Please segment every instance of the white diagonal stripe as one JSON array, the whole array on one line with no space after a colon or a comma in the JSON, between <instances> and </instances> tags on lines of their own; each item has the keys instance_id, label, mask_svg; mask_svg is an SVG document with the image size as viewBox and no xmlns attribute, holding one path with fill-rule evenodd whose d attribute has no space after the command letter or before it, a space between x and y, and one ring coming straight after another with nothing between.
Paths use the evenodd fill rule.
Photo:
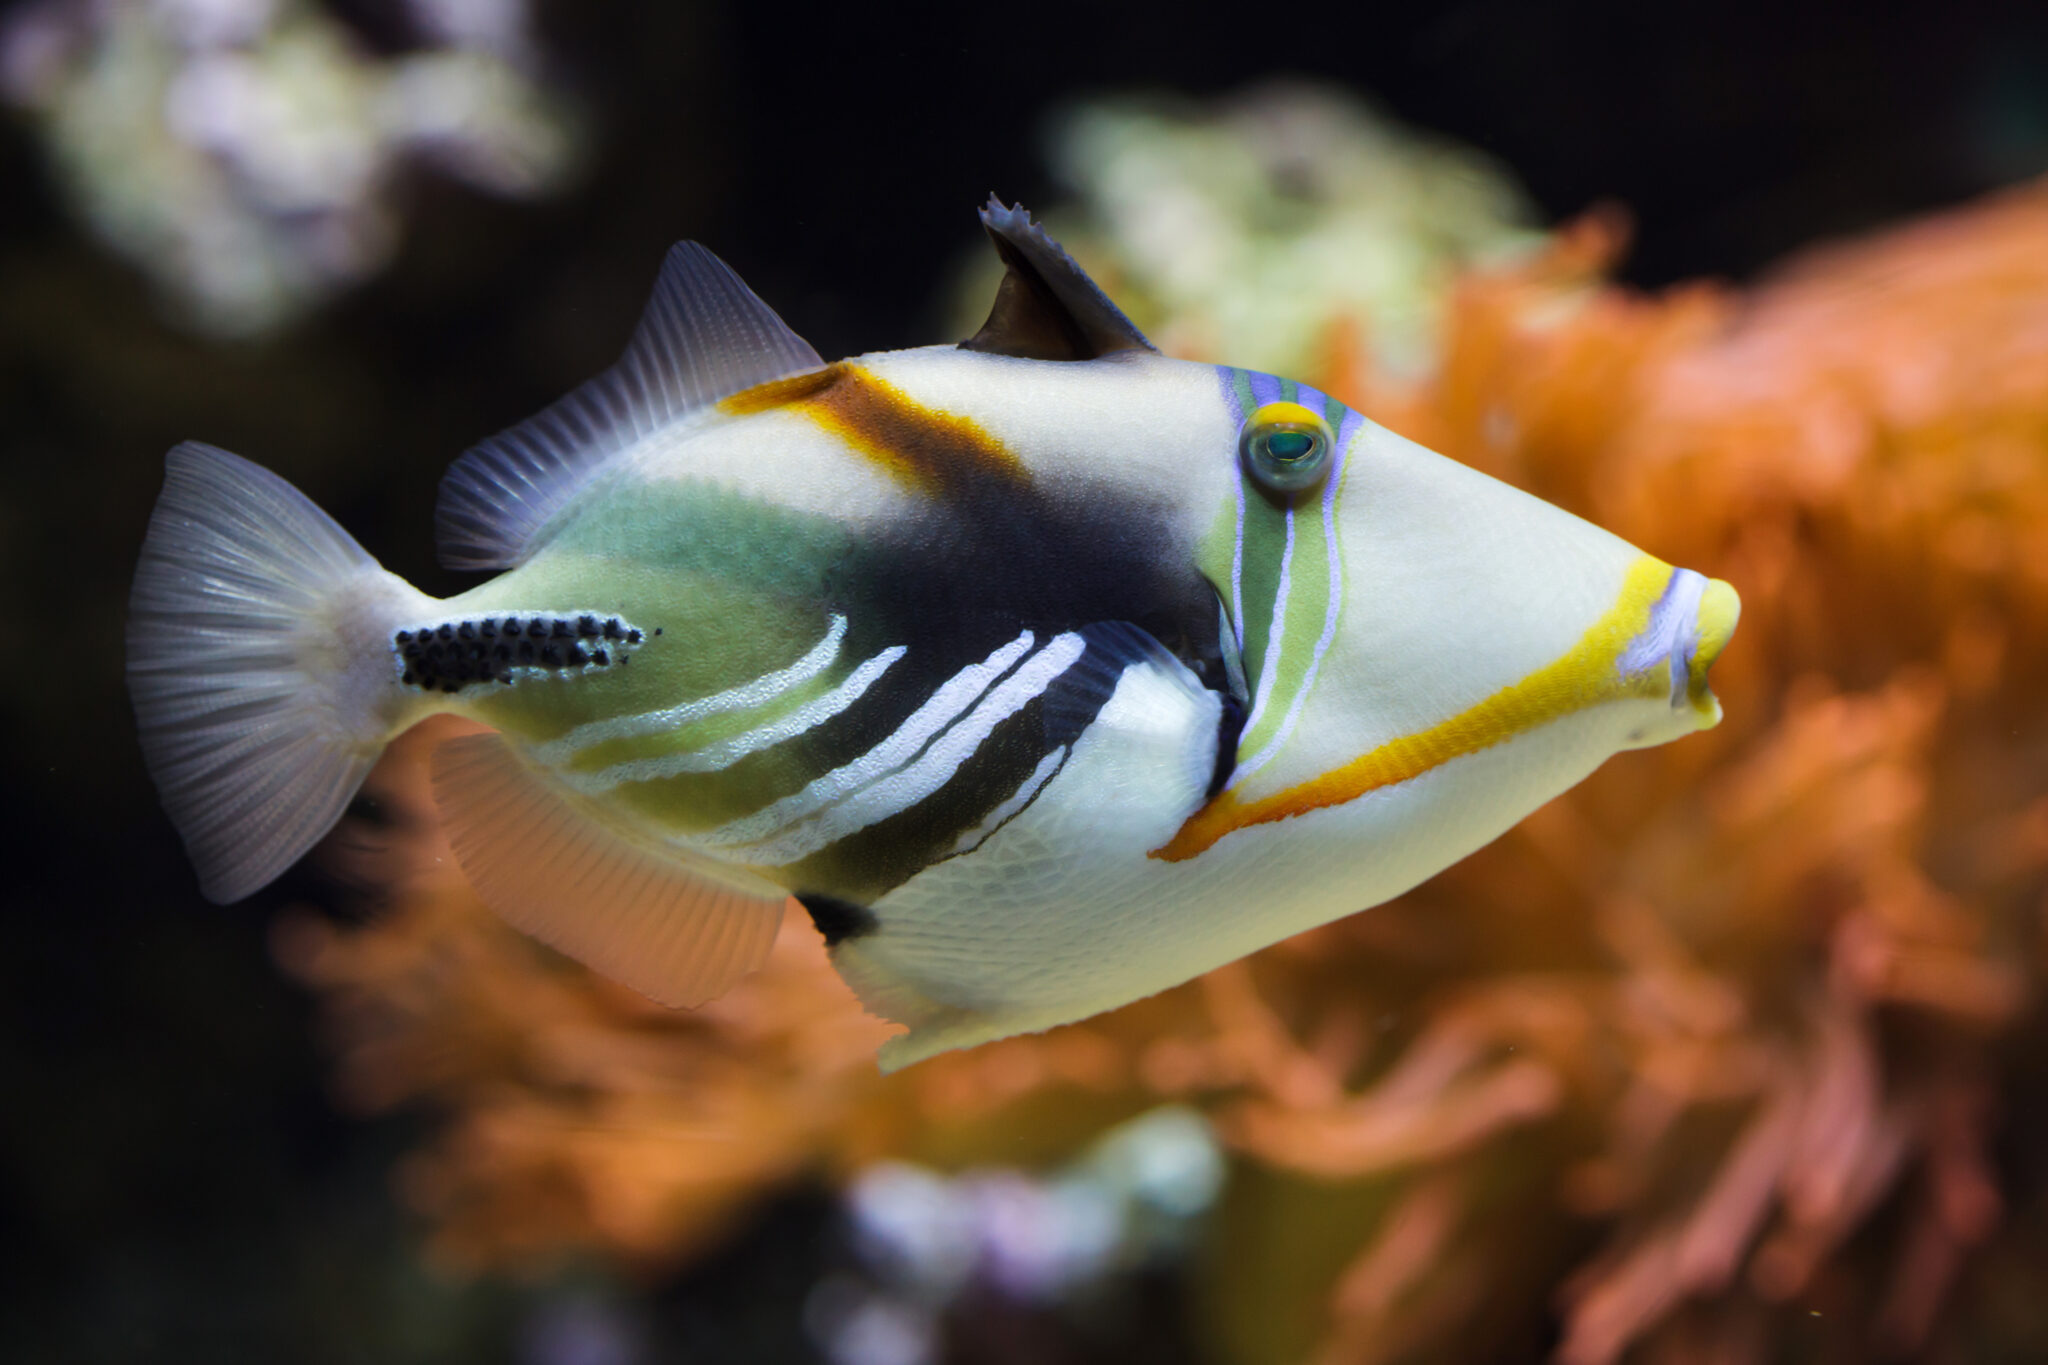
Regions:
<instances>
[{"instance_id":1,"label":"white diagonal stripe","mask_svg":"<svg viewBox=\"0 0 2048 1365\"><path fill-rule=\"evenodd\" d=\"M816 779L801 790L691 841L709 846L754 843L812 815L911 761L933 736L951 722L1031 648L1035 637L1027 630L978 664L962 669L941 686L887 738L852 761Z\"/></svg>"},{"instance_id":2,"label":"white diagonal stripe","mask_svg":"<svg viewBox=\"0 0 2048 1365\"><path fill-rule=\"evenodd\" d=\"M790 666L725 691L660 710L590 722L533 749L537 760L553 765L563 764L577 751L605 741L653 734L714 715L761 706L821 673L835 661L848 624L846 617L835 614L825 636L811 651Z\"/></svg>"},{"instance_id":3,"label":"white diagonal stripe","mask_svg":"<svg viewBox=\"0 0 2048 1365\"><path fill-rule=\"evenodd\" d=\"M1086 642L1077 632L1060 635L990 690L964 719L946 731L914 762L873 782L807 820L767 840L731 852L738 860L759 866L779 866L799 860L847 836L920 803L950 780L1000 723L1032 701L1084 654Z\"/></svg>"},{"instance_id":4,"label":"white diagonal stripe","mask_svg":"<svg viewBox=\"0 0 2048 1365\"><path fill-rule=\"evenodd\" d=\"M867 660L835 688L768 724L693 750L632 760L591 773L565 772L569 784L586 793L599 793L625 783L653 781L684 774L719 771L755 752L777 745L819 726L847 709L906 652L904 646L894 646Z\"/></svg>"}]
</instances>

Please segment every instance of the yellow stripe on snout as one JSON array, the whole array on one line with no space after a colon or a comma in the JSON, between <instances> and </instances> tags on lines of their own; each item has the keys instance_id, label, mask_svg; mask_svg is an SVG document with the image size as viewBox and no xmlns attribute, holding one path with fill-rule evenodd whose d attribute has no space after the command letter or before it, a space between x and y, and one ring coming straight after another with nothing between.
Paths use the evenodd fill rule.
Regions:
<instances>
[{"instance_id":1,"label":"yellow stripe on snout","mask_svg":"<svg viewBox=\"0 0 2048 1365\"><path fill-rule=\"evenodd\" d=\"M1396 738L1340 767L1286 790L1249 802L1240 802L1233 791L1224 791L1191 816L1170 841L1148 856L1177 863L1197 856L1234 831L1346 803L1369 792L1413 779L1455 758L1484 750L1586 707L1623 696L1658 696L1668 691L1669 681L1649 671L1625 679L1616 665L1631 641L1649 625L1651 613L1676 570L1647 554L1632 564L1617 600L1564 655L1452 717L1418 733Z\"/></svg>"}]
</instances>

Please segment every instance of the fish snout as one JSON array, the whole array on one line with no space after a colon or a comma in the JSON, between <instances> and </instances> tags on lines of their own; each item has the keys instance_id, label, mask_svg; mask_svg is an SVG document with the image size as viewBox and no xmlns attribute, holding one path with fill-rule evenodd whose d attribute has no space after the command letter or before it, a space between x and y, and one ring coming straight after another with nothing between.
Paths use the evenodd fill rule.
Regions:
<instances>
[{"instance_id":1,"label":"fish snout","mask_svg":"<svg viewBox=\"0 0 2048 1365\"><path fill-rule=\"evenodd\" d=\"M1740 599L1730 584L1684 569L1675 569L1651 613L1645 629L1630 643L1621 660L1621 674L1640 688L1654 680L1655 691L1634 693L1661 702L1657 718L1636 723L1628 735L1629 748L1660 743L1686 733L1713 727L1721 720L1722 708L1709 683L1708 672L1731 638L1740 613Z\"/></svg>"},{"instance_id":2,"label":"fish snout","mask_svg":"<svg viewBox=\"0 0 2048 1365\"><path fill-rule=\"evenodd\" d=\"M1711 690L1708 672L1733 635L1740 615L1740 598L1732 586L1721 579L1706 580L1693 614L1693 627L1686 637L1688 646L1682 659L1675 650L1672 659L1674 706L1688 706L1698 714L1700 729L1709 728L1720 721L1722 713L1720 701Z\"/></svg>"}]
</instances>

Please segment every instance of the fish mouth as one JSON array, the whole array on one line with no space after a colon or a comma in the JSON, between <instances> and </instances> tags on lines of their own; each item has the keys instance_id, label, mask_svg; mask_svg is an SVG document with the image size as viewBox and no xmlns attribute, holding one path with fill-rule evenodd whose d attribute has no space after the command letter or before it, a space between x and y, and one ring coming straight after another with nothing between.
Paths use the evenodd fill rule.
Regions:
<instances>
[{"instance_id":1,"label":"fish mouth","mask_svg":"<svg viewBox=\"0 0 2048 1365\"><path fill-rule=\"evenodd\" d=\"M1672 656L1674 682L1683 677L1683 702L1699 716L1701 729L1712 727L1722 719L1721 703L1711 689L1708 673L1734 633L1740 614L1740 598L1732 586L1723 580L1712 579L1702 587L1694 616L1694 629L1681 639Z\"/></svg>"},{"instance_id":2,"label":"fish mouth","mask_svg":"<svg viewBox=\"0 0 2048 1365\"><path fill-rule=\"evenodd\" d=\"M1740 599L1730 584L1687 569L1672 568L1662 593L1651 608L1643 630L1629 644L1619 660L1621 675L1666 689L1671 716L1685 728L1706 729L1718 723L1723 712L1709 684L1708 673L1733 634L1740 612Z\"/></svg>"}]
</instances>

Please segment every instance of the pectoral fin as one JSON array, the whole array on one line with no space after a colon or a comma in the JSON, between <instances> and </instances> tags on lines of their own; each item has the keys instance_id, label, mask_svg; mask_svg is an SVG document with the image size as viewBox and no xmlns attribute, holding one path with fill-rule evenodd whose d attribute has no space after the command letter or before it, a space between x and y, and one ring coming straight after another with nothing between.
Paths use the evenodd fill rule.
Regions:
<instances>
[{"instance_id":1,"label":"pectoral fin","mask_svg":"<svg viewBox=\"0 0 2048 1365\"><path fill-rule=\"evenodd\" d=\"M453 850L466 876L485 902L515 926L611 978L669 1006L691 1007L713 1000L762 963L773 945L788 894L742 870L722 867L669 848L642 844L598 819L517 756L501 735L480 733L451 740L436 751L433 762L433 792Z\"/></svg>"}]
</instances>

